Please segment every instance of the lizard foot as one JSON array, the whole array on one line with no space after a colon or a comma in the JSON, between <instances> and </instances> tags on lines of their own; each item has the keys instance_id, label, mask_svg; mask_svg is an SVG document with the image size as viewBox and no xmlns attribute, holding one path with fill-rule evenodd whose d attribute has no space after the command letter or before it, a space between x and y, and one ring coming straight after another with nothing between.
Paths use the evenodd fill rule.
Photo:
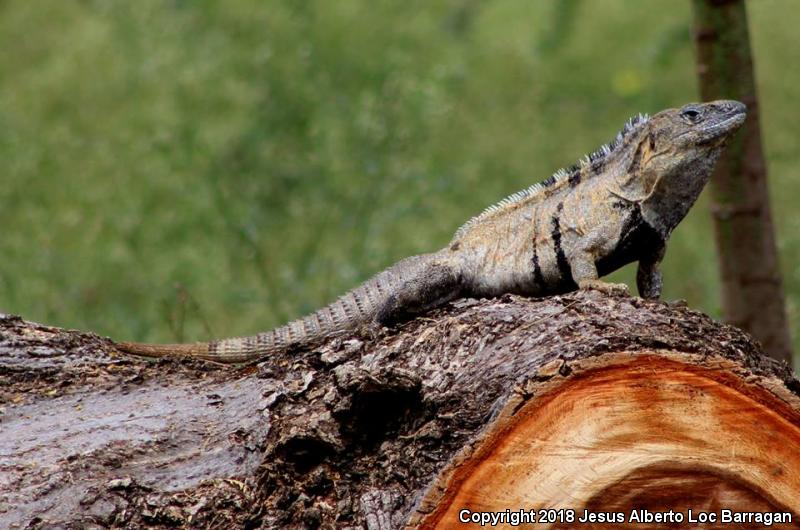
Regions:
<instances>
[{"instance_id":1,"label":"lizard foot","mask_svg":"<svg viewBox=\"0 0 800 530\"><path fill-rule=\"evenodd\" d=\"M374 341L381 337L388 328L373 320L364 323L357 328L356 334L368 340Z\"/></svg>"},{"instance_id":2,"label":"lizard foot","mask_svg":"<svg viewBox=\"0 0 800 530\"><path fill-rule=\"evenodd\" d=\"M596 290L608 295L619 295L630 296L629 288L626 284L620 283L612 283L599 280L594 279L590 280L584 280L579 283L579 288L582 289Z\"/></svg>"}]
</instances>

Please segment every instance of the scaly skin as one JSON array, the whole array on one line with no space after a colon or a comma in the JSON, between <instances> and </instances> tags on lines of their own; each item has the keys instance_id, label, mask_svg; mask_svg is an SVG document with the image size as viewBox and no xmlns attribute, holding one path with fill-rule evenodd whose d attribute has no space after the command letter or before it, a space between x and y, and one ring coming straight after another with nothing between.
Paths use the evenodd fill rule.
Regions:
<instances>
[{"instance_id":1,"label":"scaly skin","mask_svg":"<svg viewBox=\"0 0 800 530\"><path fill-rule=\"evenodd\" d=\"M658 266L664 255L666 241L700 194L726 141L744 123L746 107L737 101L718 101L662 111L651 118L639 116L630 120L615 139L567 170L561 170L543 182L508 197L467 222L456 233L449 246L437 252L406 258L313 314L273 330L250 336L196 344L158 345L118 342L120 350L146 356L184 355L225 363L249 362L295 345L300 346L365 326L388 326L463 296L483 297L511 293L538 296L561 293L578 288L627 293L626 285L606 283L598 278L634 261L638 261L637 286L641 297L659 298L663 281Z\"/></svg>"}]
</instances>

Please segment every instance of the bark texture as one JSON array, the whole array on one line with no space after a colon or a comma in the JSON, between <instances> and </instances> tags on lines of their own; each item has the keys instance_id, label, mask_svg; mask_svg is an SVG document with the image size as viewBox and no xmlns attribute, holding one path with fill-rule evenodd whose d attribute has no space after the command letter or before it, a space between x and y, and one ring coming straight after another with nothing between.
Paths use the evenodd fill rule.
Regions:
<instances>
[{"instance_id":1,"label":"bark texture","mask_svg":"<svg viewBox=\"0 0 800 530\"><path fill-rule=\"evenodd\" d=\"M689 488L743 499L740 504L798 511L800 476L800 385L786 365L760 355L758 345L742 332L687 309L635 298L578 293L536 300L509 296L492 300L463 300L373 338L339 338L312 350L281 353L255 366L233 369L187 360L148 361L118 354L107 339L38 325L8 315L0 319L0 528L354 528L379 529L456 527L451 511L462 505L532 509L539 495L565 507L605 506L593 492L624 506L649 499L648 507L670 502L663 492ZM564 455L595 459L601 453L615 456L609 471L594 464L569 468L557 463ZM731 454L726 428L686 420L703 416L742 424ZM578 432L615 433L598 451L575 441ZM570 479L568 489L541 470L552 464ZM700 453L689 452L700 427L709 431ZM534 478L536 499L513 485ZM497 464L511 462L520 475L502 475ZM626 419L616 426L603 422L623 412ZM763 482L764 465L774 474ZM499 481L485 493L489 477ZM755 446L760 458L745 455ZM628 453L644 459L622 459Z\"/></svg>"},{"instance_id":2,"label":"bark texture","mask_svg":"<svg viewBox=\"0 0 800 530\"><path fill-rule=\"evenodd\" d=\"M726 320L750 333L762 343L767 353L777 359L792 363L792 348L769 200L766 164L764 158L760 133L759 110L744 0L693 0L697 65L701 97L707 101L724 98L740 100L748 106L747 122L723 153L716 166L711 183L713 202L712 208L722 285L722 305Z\"/></svg>"}]
</instances>

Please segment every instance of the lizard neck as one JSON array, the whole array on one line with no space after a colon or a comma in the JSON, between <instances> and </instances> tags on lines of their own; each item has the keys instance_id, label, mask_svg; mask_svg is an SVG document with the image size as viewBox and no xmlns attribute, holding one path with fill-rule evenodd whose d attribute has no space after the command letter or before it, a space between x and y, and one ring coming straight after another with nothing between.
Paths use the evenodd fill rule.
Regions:
<instances>
[{"instance_id":1,"label":"lizard neck","mask_svg":"<svg viewBox=\"0 0 800 530\"><path fill-rule=\"evenodd\" d=\"M642 218L659 232L666 239L685 216L696 201L709 179L717 159L721 153L721 149L716 149L688 163L678 166L668 174L658 178L651 192L641 203Z\"/></svg>"}]
</instances>

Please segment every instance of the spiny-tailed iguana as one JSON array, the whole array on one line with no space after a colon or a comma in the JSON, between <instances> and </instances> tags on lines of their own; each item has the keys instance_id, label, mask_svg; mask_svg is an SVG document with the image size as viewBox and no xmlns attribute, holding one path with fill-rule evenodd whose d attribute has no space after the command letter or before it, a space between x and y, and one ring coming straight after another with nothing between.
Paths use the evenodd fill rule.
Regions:
<instances>
[{"instance_id":1,"label":"spiny-tailed iguana","mask_svg":"<svg viewBox=\"0 0 800 530\"><path fill-rule=\"evenodd\" d=\"M333 335L371 325L390 325L431 309L459 297L490 297L508 293L539 296L579 289L595 289L607 292L628 292L625 285L602 282L599 278L633 261L638 261L637 286L641 297L659 298L663 281L658 266L664 255L666 241L700 194L727 139L745 122L746 106L738 101L718 101L662 111L651 117L639 115L628 121L615 139L567 169L562 169L544 181L516 193L491 206L458 229L449 245L437 252L407 258L380 273L327 306L306 317L257 335L194 344L160 345L120 342L120 350L147 356L184 355L226 363L248 362L293 345L303 345Z\"/></svg>"}]
</instances>

